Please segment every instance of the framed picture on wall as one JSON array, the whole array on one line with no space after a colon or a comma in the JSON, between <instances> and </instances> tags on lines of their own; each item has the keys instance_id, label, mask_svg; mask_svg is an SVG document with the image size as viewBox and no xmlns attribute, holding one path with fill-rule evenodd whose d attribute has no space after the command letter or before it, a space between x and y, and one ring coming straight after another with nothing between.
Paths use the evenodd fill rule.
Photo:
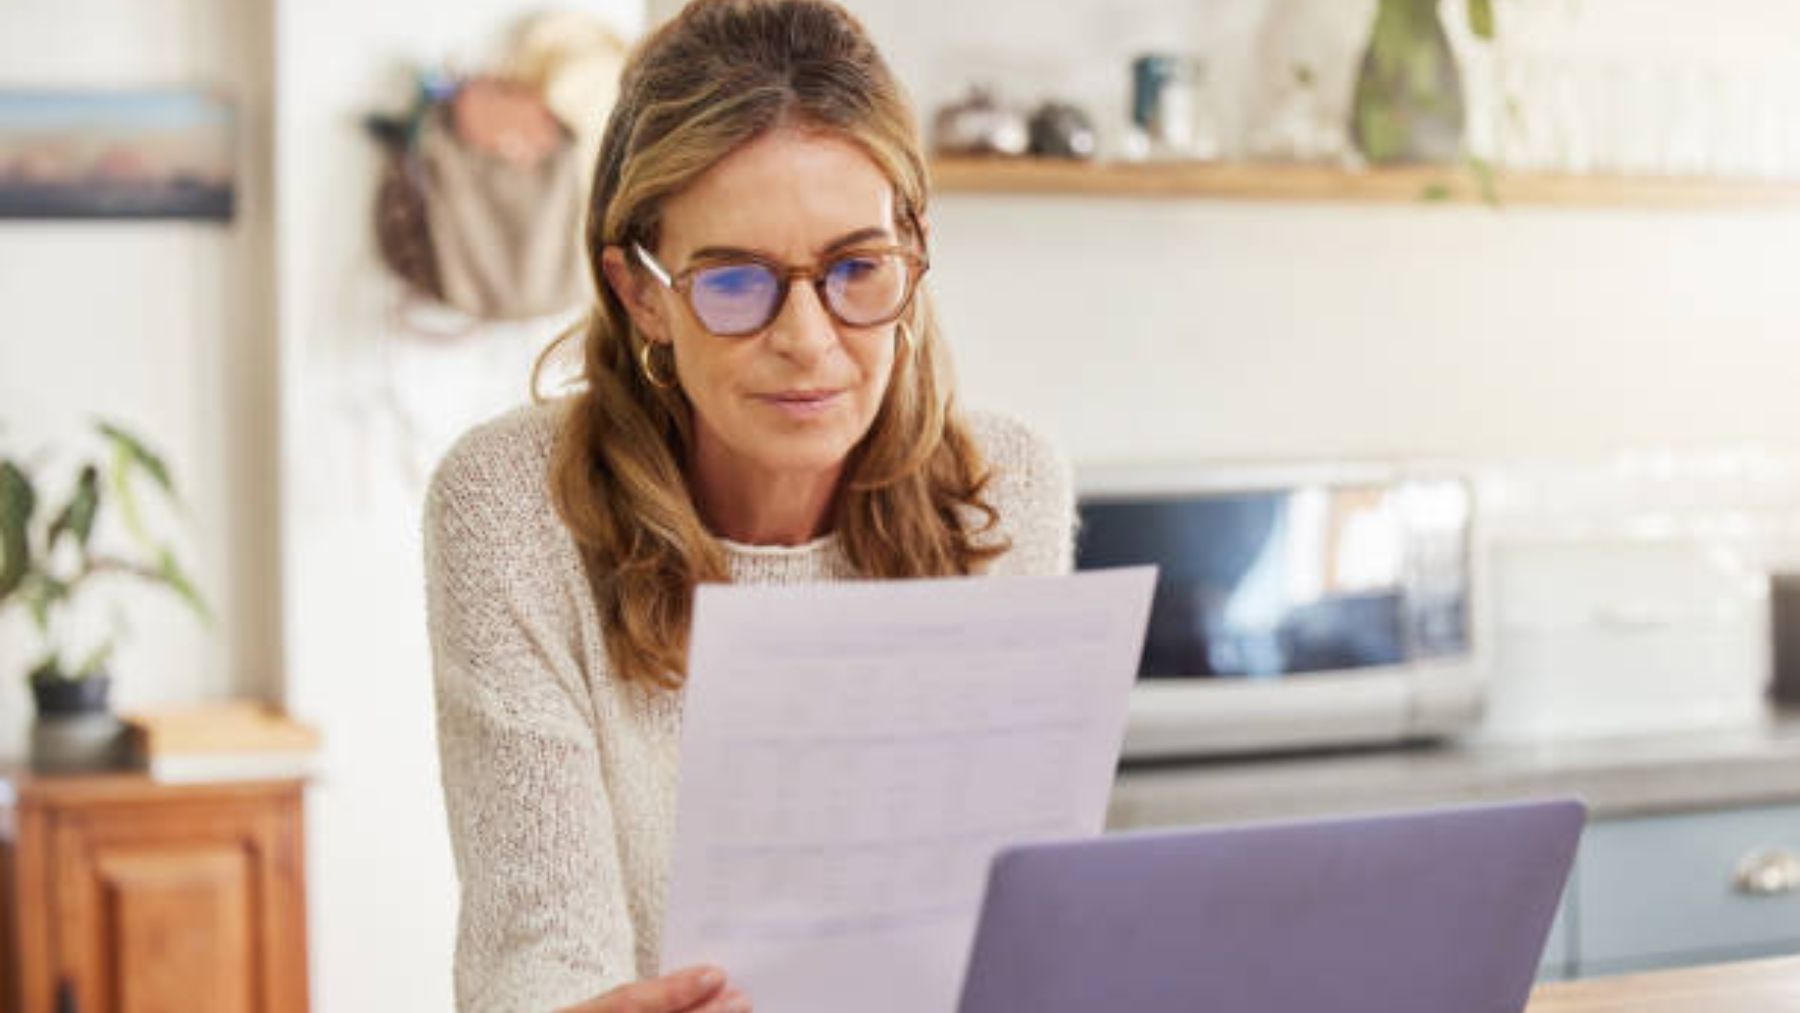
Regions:
<instances>
[{"instance_id":1,"label":"framed picture on wall","mask_svg":"<svg viewBox=\"0 0 1800 1013\"><path fill-rule=\"evenodd\" d=\"M214 95L188 91L41 91L0 89L0 219L164 219L231 220L235 201L234 117L230 103Z\"/></svg>"}]
</instances>

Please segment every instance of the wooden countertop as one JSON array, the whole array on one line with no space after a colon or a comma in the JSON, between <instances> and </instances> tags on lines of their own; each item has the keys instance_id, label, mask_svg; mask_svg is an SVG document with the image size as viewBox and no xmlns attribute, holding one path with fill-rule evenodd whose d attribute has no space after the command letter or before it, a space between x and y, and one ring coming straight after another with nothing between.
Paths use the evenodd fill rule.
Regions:
<instances>
[{"instance_id":1,"label":"wooden countertop","mask_svg":"<svg viewBox=\"0 0 1800 1013\"><path fill-rule=\"evenodd\" d=\"M38 774L20 765L0 763L0 810L50 804L69 806L116 803L152 797L210 799L241 797L262 797L273 789L300 791L306 785L304 779L230 780L172 784L155 781L142 771L122 771L70 774Z\"/></svg>"},{"instance_id":2,"label":"wooden countertop","mask_svg":"<svg viewBox=\"0 0 1800 1013\"><path fill-rule=\"evenodd\" d=\"M1793 1013L1800 1010L1800 956L1608 978L1543 984L1534 991L1526 1013L1738 1013Z\"/></svg>"}]
</instances>

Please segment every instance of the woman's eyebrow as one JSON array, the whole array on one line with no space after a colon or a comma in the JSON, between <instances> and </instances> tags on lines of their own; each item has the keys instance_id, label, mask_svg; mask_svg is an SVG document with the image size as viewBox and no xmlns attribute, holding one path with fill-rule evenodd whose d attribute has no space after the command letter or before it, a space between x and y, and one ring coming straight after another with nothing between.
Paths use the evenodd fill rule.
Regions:
<instances>
[{"instance_id":1,"label":"woman's eyebrow","mask_svg":"<svg viewBox=\"0 0 1800 1013\"><path fill-rule=\"evenodd\" d=\"M892 232L886 228L870 227L851 232L828 243L817 252L821 258L837 250L874 239L892 239ZM690 253L690 260L730 259L749 256L769 260L777 260L765 251L728 246L707 246Z\"/></svg>"},{"instance_id":2,"label":"woman's eyebrow","mask_svg":"<svg viewBox=\"0 0 1800 1013\"><path fill-rule=\"evenodd\" d=\"M837 250L873 239L885 239L892 238L892 233L886 228L871 227L859 230L845 235L833 241L817 252L821 257Z\"/></svg>"}]
</instances>

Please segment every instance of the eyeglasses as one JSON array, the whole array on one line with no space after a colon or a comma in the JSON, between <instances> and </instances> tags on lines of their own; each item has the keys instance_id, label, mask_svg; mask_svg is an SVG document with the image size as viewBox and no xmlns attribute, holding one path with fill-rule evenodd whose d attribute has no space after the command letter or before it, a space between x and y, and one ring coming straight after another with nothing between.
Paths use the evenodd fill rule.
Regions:
<instances>
[{"instance_id":1,"label":"eyeglasses","mask_svg":"<svg viewBox=\"0 0 1800 1013\"><path fill-rule=\"evenodd\" d=\"M818 265L794 267L748 253L693 266L673 275L637 242L631 246L640 261L660 283L683 296L697 321L712 334L725 337L748 336L772 324L786 302L793 280L809 280L829 315L848 327L872 327L895 321L906 311L919 280L930 266L924 257L904 246L850 250Z\"/></svg>"}]
</instances>

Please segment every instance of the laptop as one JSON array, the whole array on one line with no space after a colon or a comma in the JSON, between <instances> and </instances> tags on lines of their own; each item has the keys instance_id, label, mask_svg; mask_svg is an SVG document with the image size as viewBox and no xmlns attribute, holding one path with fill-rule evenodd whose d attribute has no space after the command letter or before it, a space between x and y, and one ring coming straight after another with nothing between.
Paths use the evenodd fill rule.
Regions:
<instances>
[{"instance_id":1,"label":"laptop","mask_svg":"<svg viewBox=\"0 0 1800 1013\"><path fill-rule=\"evenodd\" d=\"M1003 850L994 860L963 985L959 1013L1109 1013L1113 1011L1236 1013L1517 1013L1525 1007L1587 813L1577 799L1555 799L1315 821L1109 835L1080 841L1023 844Z\"/></svg>"}]
</instances>

